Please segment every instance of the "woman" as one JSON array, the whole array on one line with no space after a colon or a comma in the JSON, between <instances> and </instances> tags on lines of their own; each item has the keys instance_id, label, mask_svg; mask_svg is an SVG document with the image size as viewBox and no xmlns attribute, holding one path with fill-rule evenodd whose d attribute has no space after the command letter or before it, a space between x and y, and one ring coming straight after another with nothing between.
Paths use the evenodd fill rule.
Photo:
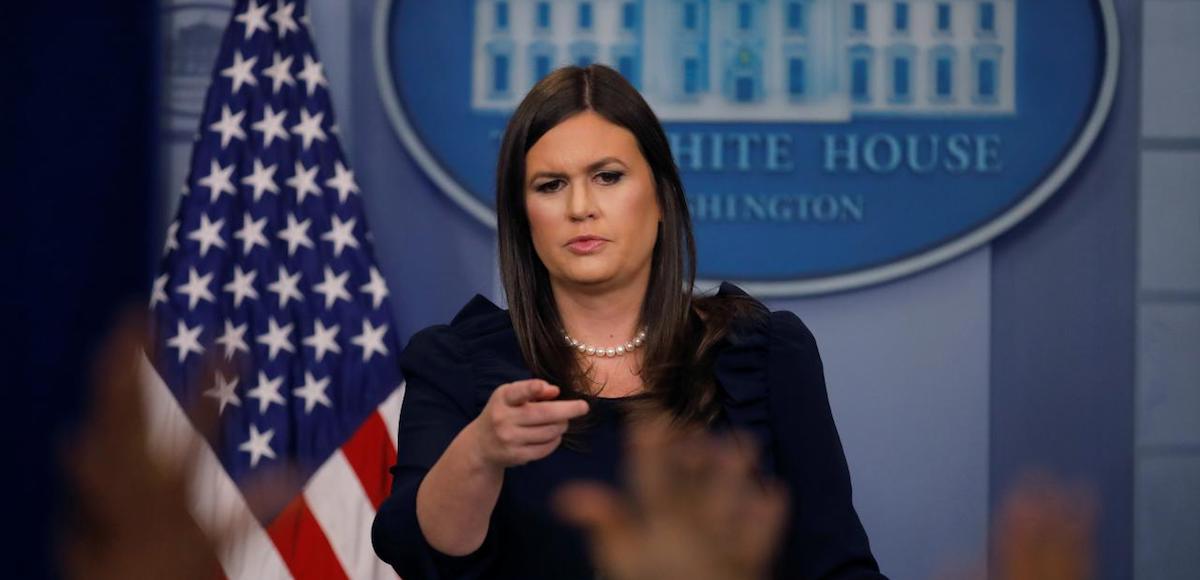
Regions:
<instances>
[{"instance_id":1,"label":"woman","mask_svg":"<svg viewBox=\"0 0 1200 580\"><path fill-rule=\"evenodd\" d=\"M763 470L783 482L790 497L789 521L773 574L780 578L880 578L863 529L852 505L848 471L827 401L822 368L813 337L799 319L789 312L772 312L728 282L713 297L692 296L696 249L684 193L664 132L650 108L633 87L609 67L560 68L535 85L511 117L501 145L497 176L497 213L501 272L510 308L507 312L478 295L447 325L433 326L414 335L401 358L408 386L402 412L393 492L377 514L372 536L376 552L405 578L591 578L594 572L580 534L553 515L549 499L563 483L584 478L617 484L623 426L640 418L667 418L678 428L734 429L752 433Z\"/></svg>"}]
</instances>

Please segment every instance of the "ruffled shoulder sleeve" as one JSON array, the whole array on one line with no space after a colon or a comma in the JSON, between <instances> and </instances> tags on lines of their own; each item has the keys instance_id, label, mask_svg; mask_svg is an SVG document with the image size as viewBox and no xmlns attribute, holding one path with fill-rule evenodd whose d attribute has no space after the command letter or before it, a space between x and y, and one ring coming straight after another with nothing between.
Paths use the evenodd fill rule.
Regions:
<instances>
[{"instance_id":1,"label":"ruffled shoulder sleeve","mask_svg":"<svg viewBox=\"0 0 1200 580\"><path fill-rule=\"evenodd\" d=\"M419 383L427 381L453 399L463 413L474 417L482 410L494 389L501 384L530 377L522 358L508 313L477 293L453 318L449 324L428 327L414 335L400 357L401 368L406 380L416 377Z\"/></svg>"},{"instance_id":2,"label":"ruffled shoulder sleeve","mask_svg":"<svg viewBox=\"0 0 1200 580\"><path fill-rule=\"evenodd\" d=\"M744 317L735 320L723 341L713 364L714 373L722 392L722 407L730 426L753 435L760 446L760 461L765 471L774 472L774 459L771 428L768 406L767 361L769 350L769 326L766 316ZM728 282L723 282L717 296L731 296L750 297L743 290Z\"/></svg>"},{"instance_id":3,"label":"ruffled shoulder sleeve","mask_svg":"<svg viewBox=\"0 0 1200 580\"><path fill-rule=\"evenodd\" d=\"M505 383L532 378L519 347L508 311L501 309L481 295L476 295L452 320L450 327L465 356L460 362L460 368L465 374L462 393L466 410L474 417L480 413L496 388Z\"/></svg>"},{"instance_id":4,"label":"ruffled shoulder sleeve","mask_svg":"<svg viewBox=\"0 0 1200 580\"><path fill-rule=\"evenodd\" d=\"M780 479L790 492L790 519L774 578L881 578L864 530L853 506L848 468L829 405L822 363L814 336L800 318L790 311L770 311L763 305L762 316L748 316L735 320L714 362L714 372L723 392L723 408L731 426L754 435L761 446L762 469ZM734 295L749 299L747 292L725 281L717 295Z\"/></svg>"}]
</instances>

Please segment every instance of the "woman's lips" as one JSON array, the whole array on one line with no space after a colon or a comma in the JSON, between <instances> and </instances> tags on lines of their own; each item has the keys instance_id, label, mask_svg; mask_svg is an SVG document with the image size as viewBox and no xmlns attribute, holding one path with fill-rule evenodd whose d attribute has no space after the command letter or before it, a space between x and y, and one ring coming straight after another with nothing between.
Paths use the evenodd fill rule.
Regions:
<instances>
[{"instance_id":1,"label":"woman's lips","mask_svg":"<svg viewBox=\"0 0 1200 580\"><path fill-rule=\"evenodd\" d=\"M591 254L600 251L607 240L593 238L573 242L568 244L567 247L571 252L581 255Z\"/></svg>"}]
</instances>

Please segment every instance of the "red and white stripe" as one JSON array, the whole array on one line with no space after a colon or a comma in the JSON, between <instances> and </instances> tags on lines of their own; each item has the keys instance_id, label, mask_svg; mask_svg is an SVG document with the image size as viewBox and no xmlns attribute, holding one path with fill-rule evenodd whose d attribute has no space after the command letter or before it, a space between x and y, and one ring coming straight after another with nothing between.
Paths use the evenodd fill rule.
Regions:
<instances>
[{"instance_id":1,"label":"red and white stripe","mask_svg":"<svg viewBox=\"0 0 1200 580\"><path fill-rule=\"evenodd\" d=\"M177 462L188 456L189 447L195 450L194 484L191 490L192 514L211 537L222 539L218 555L225 575L232 580L304 578L337 579L397 579L395 572L374 555L369 530L376 511L389 492L391 481L387 469L394 463L399 416L404 394L403 383L364 421L355 434L314 473L303 489L265 529L252 514L244 498L208 444L196 444L199 436L178 402L144 355L141 368L152 450L167 461Z\"/></svg>"}]
</instances>

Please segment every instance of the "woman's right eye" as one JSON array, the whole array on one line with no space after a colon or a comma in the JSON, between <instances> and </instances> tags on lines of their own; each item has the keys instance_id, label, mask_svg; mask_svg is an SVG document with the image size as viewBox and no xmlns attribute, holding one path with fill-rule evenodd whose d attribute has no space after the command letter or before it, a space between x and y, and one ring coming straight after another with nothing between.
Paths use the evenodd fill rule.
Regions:
<instances>
[{"instance_id":1,"label":"woman's right eye","mask_svg":"<svg viewBox=\"0 0 1200 580\"><path fill-rule=\"evenodd\" d=\"M547 182L543 183L535 187L535 191L542 193L551 193L558 190L562 180L554 180Z\"/></svg>"}]
</instances>

